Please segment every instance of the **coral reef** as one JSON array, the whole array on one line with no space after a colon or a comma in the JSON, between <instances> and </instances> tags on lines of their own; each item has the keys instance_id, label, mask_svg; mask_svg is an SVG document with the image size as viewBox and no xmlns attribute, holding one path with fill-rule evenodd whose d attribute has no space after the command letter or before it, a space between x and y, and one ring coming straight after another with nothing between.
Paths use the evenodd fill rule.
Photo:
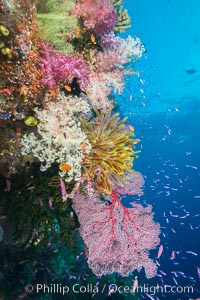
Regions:
<instances>
[{"instance_id":1,"label":"coral reef","mask_svg":"<svg viewBox=\"0 0 200 300\"><path fill-rule=\"evenodd\" d=\"M1 20L0 25L8 30L7 35L2 37L0 33L0 39L6 48L2 47L4 55L1 50L0 59L0 95L1 99L0 108L0 113L7 114L8 118L23 119L28 114L29 110L36 105L40 105L42 96L44 93L44 88L40 86L41 73L39 61L39 54L38 50L40 38L38 34L38 28L35 15L34 1L24 1L20 0L17 4L12 1L3 1L3 8L5 9L0 12L0 18Z\"/></svg>"},{"instance_id":2,"label":"coral reef","mask_svg":"<svg viewBox=\"0 0 200 300\"><path fill-rule=\"evenodd\" d=\"M128 123L127 118L121 119L114 101L114 97L123 93L125 82L125 76L137 74L134 70L133 62L140 58L145 50L139 38L128 36L124 38L117 34L130 27L130 18L126 9L122 8L122 0L35 0L0 0L0 182L1 197L0 210L6 221L3 226L4 236L0 227L0 240L5 250L0 252L0 267L4 270L0 274L0 282L7 283L0 296L6 300L11 296L4 297L11 289L10 279L12 274L18 274L12 262L8 263L10 253L18 244L22 254L29 260L18 261L22 279L14 279L18 286L11 291L12 299L28 297L24 292L25 281L35 284L39 278L51 283L58 279L58 273L64 281L67 277L70 288L74 280L85 282L88 276L95 282L97 276L109 274L103 280L108 284L118 281L120 275L127 276L135 269L139 271L144 267L148 279L156 274L156 265L149 257L148 250L155 248L159 241L159 225L152 220L151 206L144 207L136 203L130 208L126 207L122 198L126 195L143 195L142 187L144 183L143 175L133 170L133 163L138 153L134 146L140 141L135 138L134 127ZM50 252L56 254L64 249L67 253L68 263L62 258L53 269L52 273L38 257ZM40 269L47 271L48 275L40 277ZM33 252L34 262L29 256ZM80 222L80 234L77 230ZM35 262L34 253L38 255ZM122 280L126 283L130 278ZM6 259L2 258L6 252ZM8 267L5 271L5 262ZM109 277L113 272L117 273Z\"/></svg>"}]
</instances>

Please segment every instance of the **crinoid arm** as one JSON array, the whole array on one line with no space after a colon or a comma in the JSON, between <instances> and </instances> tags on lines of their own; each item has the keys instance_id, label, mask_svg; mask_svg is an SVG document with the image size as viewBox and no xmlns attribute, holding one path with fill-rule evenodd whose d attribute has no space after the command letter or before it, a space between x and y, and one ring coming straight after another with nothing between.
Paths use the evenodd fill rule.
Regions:
<instances>
[{"instance_id":1,"label":"crinoid arm","mask_svg":"<svg viewBox=\"0 0 200 300\"><path fill-rule=\"evenodd\" d=\"M130 130L126 124L127 118L120 119L118 113L112 114L111 111L107 112L100 112L95 109L96 118L87 123L83 118L79 119L90 143L91 143L91 150L85 157L83 163L83 167L88 175L95 183L96 188L101 192L106 194L110 194L113 186L123 186L126 181L125 173L132 173L133 161L137 154L134 150L134 145L137 141L133 139L134 133Z\"/></svg>"}]
</instances>

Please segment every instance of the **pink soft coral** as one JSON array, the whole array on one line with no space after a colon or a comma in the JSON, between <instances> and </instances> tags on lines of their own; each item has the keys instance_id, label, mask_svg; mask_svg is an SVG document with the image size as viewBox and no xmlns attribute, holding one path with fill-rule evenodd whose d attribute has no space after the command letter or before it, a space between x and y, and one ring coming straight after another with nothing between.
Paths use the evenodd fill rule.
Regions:
<instances>
[{"instance_id":1,"label":"pink soft coral","mask_svg":"<svg viewBox=\"0 0 200 300\"><path fill-rule=\"evenodd\" d=\"M41 45L41 51L40 55L41 69L43 73L43 77L41 83L45 85L50 89L55 89L56 86L61 83L70 83L74 77L78 78L78 82L81 88L85 88L89 82L88 78L90 71L88 67L85 62L84 58L80 57L69 57L64 54L54 52L53 48L47 43L42 42Z\"/></svg>"},{"instance_id":2,"label":"pink soft coral","mask_svg":"<svg viewBox=\"0 0 200 300\"><path fill-rule=\"evenodd\" d=\"M98 52L95 57L96 58L96 62L95 67L98 73L99 72L103 72L112 71L115 69L122 69L122 67L126 62L126 60L121 57L121 52L117 50L113 49L112 50L108 50L104 52Z\"/></svg>"},{"instance_id":3,"label":"pink soft coral","mask_svg":"<svg viewBox=\"0 0 200 300\"><path fill-rule=\"evenodd\" d=\"M86 88L86 92L90 102L92 106L100 110L107 110L111 108L113 108L113 100L109 99L111 93L113 89L115 93L117 93L121 94L123 90L124 85L123 76L123 71L118 69L114 70L109 72L99 72L95 74L89 76L90 82Z\"/></svg>"},{"instance_id":4,"label":"pink soft coral","mask_svg":"<svg viewBox=\"0 0 200 300\"><path fill-rule=\"evenodd\" d=\"M89 78L90 78L90 82L88 86L86 88L86 92L89 100L93 107L98 109L101 110L107 110L111 108L113 108L113 101L109 100L108 97L110 94L112 90L111 87L107 86L107 83L102 80L101 74L91 74Z\"/></svg>"},{"instance_id":5,"label":"pink soft coral","mask_svg":"<svg viewBox=\"0 0 200 300\"><path fill-rule=\"evenodd\" d=\"M95 108L102 110L108 109L112 108L113 104L110 100L109 97L113 89L114 93L122 94L124 85L124 73L122 64L126 62L121 58L119 54L116 50L108 50L104 52L91 53L94 58L94 63L91 67L91 72L89 78L90 82L86 89L86 92L91 103Z\"/></svg>"},{"instance_id":6,"label":"pink soft coral","mask_svg":"<svg viewBox=\"0 0 200 300\"><path fill-rule=\"evenodd\" d=\"M114 27L118 20L118 18L114 11L114 8L112 2L111 4L109 0L80 0L74 5L71 11L72 14L75 15L84 20L84 26L88 29L92 29L96 30L96 33L101 34L108 31L111 31Z\"/></svg>"}]
</instances>

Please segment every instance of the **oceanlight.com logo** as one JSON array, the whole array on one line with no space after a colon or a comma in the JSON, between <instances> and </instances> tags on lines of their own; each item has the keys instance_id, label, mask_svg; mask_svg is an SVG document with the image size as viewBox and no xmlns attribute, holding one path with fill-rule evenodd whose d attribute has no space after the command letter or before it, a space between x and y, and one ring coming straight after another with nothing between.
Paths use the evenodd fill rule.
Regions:
<instances>
[{"instance_id":1,"label":"oceanlight.com logo","mask_svg":"<svg viewBox=\"0 0 200 300\"><path fill-rule=\"evenodd\" d=\"M162 286L158 284L155 286L149 286L148 284L144 284L144 285L136 287L136 288L132 287L132 292L135 293L144 294L142 293L148 294L153 296L156 294L160 293L164 294L165 293L180 294L193 293L194 291L194 287L192 286L174 286L164 285Z\"/></svg>"},{"instance_id":2,"label":"oceanlight.com logo","mask_svg":"<svg viewBox=\"0 0 200 300\"><path fill-rule=\"evenodd\" d=\"M31 293L58 294L65 295L71 292L75 294L84 294L86 293L94 295L99 293L104 294L110 295L115 293L122 294L136 294L134 293L142 294L146 294L151 300L151 296L162 293L163 294L193 294L194 290L193 286L172 286L166 285L162 286L158 284L155 286L151 286L147 284L135 287L133 286L119 286L115 284L111 284L109 285L105 284L101 286L98 282L96 285L92 284L81 285L77 283L71 286L59 284L43 284L39 283L34 286L30 284L25 285L25 290L27 293Z\"/></svg>"},{"instance_id":3,"label":"oceanlight.com logo","mask_svg":"<svg viewBox=\"0 0 200 300\"><path fill-rule=\"evenodd\" d=\"M145 284L141 286L134 287L133 285L132 287L126 286L118 286L115 284L113 284L109 286L109 294L114 293L120 293L118 294L127 293L133 294L136 293L141 294L145 294L153 296L156 294L160 293L164 294L165 293L171 294L169 293L176 294L193 293L194 291L194 287L192 286L172 286L166 285L162 286L158 284L155 286L151 286L147 284Z\"/></svg>"}]
</instances>

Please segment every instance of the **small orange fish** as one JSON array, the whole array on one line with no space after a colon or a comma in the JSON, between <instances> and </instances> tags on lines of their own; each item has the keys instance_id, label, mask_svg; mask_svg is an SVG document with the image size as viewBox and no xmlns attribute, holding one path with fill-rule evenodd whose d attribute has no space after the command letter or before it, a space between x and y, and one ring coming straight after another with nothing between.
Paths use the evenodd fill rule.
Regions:
<instances>
[{"instance_id":1,"label":"small orange fish","mask_svg":"<svg viewBox=\"0 0 200 300\"><path fill-rule=\"evenodd\" d=\"M72 90L70 86L69 85L65 85L64 87L66 91L71 92Z\"/></svg>"},{"instance_id":2,"label":"small orange fish","mask_svg":"<svg viewBox=\"0 0 200 300\"><path fill-rule=\"evenodd\" d=\"M55 95L55 91L54 90L50 90L49 93L50 93L50 97L54 97Z\"/></svg>"},{"instance_id":3,"label":"small orange fish","mask_svg":"<svg viewBox=\"0 0 200 300\"><path fill-rule=\"evenodd\" d=\"M46 225L47 224L49 223L47 218L45 221Z\"/></svg>"},{"instance_id":4,"label":"small orange fish","mask_svg":"<svg viewBox=\"0 0 200 300\"><path fill-rule=\"evenodd\" d=\"M87 143L83 142L81 146L81 149L84 151L86 149Z\"/></svg>"},{"instance_id":5,"label":"small orange fish","mask_svg":"<svg viewBox=\"0 0 200 300\"><path fill-rule=\"evenodd\" d=\"M64 162L63 161L60 165L61 170L65 171L69 171L71 169L70 165Z\"/></svg>"},{"instance_id":6,"label":"small orange fish","mask_svg":"<svg viewBox=\"0 0 200 300\"><path fill-rule=\"evenodd\" d=\"M92 43L96 43L96 39L94 35L92 33L90 38L92 42Z\"/></svg>"},{"instance_id":7,"label":"small orange fish","mask_svg":"<svg viewBox=\"0 0 200 300\"><path fill-rule=\"evenodd\" d=\"M134 127L131 125L128 126L131 131L134 131Z\"/></svg>"},{"instance_id":8,"label":"small orange fish","mask_svg":"<svg viewBox=\"0 0 200 300\"><path fill-rule=\"evenodd\" d=\"M30 57L33 57L37 54L33 51L29 51L28 53L27 51L27 55Z\"/></svg>"}]
</instances>

